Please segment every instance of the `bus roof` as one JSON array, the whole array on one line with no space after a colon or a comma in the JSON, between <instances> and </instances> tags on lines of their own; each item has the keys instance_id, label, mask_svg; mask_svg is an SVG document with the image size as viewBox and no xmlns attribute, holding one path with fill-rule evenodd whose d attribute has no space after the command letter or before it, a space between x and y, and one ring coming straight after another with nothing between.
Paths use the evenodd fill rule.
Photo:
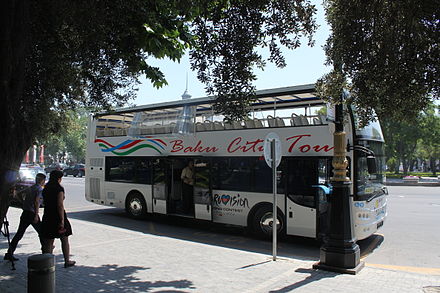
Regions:
<instances>
[{"instance_id":1,"label":"bus roof","mask_svg":"<svg viewBox=\"0 0 440 293\"><path fill-rule=\"evenodd\" d=\"M276 105L277 107L297 105L322 101L316 94L315 89L315 84L305 84L307 85L302 85L260 90L256 91L255 101L250 106L254 108L268 108ZM130 113L144 111L150 111L167 109L178 108L185 106L197 106L197 111L202 110L207 110L211 109L216 97L214 95L205 97L173 101L130 107L116 109L112 111L98 113L94 116L100 116L112 114L117 114Z\"/></svg>"}]
</instances>

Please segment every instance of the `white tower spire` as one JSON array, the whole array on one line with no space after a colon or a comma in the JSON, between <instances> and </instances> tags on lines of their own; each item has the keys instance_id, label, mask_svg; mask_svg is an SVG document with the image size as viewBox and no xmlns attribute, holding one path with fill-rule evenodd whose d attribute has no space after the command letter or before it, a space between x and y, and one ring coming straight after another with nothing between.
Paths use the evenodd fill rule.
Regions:
<instances>
[{"instance_id":1,"label":"white tower spire","mask_svg":"<svg viewBox=\"0 0 440 293\"><path fill-rule=\"evenodd\" d=\"M188 92L188 73L186 73L186 88L182 96L183 101L184 100L192 98L191 97L190 93L189 95Z\"/></svg>"}]
</instances>

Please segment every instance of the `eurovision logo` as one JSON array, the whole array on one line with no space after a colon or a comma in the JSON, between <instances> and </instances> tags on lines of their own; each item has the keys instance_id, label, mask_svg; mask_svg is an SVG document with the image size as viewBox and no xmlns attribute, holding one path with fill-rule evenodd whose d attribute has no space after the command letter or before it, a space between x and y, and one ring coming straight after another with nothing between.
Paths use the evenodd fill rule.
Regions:
<instances>
[{"instance_id":1,"label":"eurovision logo","mask_svg":"<svg viewBox=\"0 0 440 293\"><path fill-rule=\"evenodd\" d=\"M231 196L228 194L224 194L220 195L218 194L214 194L214 204L218 206L225 206L236 207L249 208L249 203L247 198L242 197L241 198L239 193L237 196Z\"/></svg>"},{"instance_id":2,"label":"eurovision logo","mask_svg":"<svg viewBox=\"0 0 440 293\"><path fill-rule=\"evenodd\" d=\"M106 141L102 139L96 139L94 143L98 143L99 147L100 147L102 152L110 152L116 155L121 156L125 156L137 151L138 150L144 148L150 148L154 150L160 154L164 151L167 144L163 140L155 138L149 137L145 137L145 138L133 140L127 140L115 146Z\"/></svg>"}]
</instances>

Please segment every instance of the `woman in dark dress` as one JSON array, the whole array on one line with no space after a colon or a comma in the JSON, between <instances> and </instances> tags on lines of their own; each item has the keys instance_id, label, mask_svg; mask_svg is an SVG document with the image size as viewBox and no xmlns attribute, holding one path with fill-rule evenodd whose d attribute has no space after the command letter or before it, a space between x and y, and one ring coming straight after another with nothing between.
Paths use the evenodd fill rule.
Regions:
<instances>
[{"instance_id":1,"label":"woman in dark dress","mask_svg":"<svg viewBox=\"0 0 440 293\"><path fill-rule=\"evenodd\" d=\"M63 204L65 196L64 189L60 184L62 179L63 173L57 170L55 170L50 173L50 178L43 191L42 194L44 202L44 213L41 226L41 234L44 239L45 237L45 245L43 252L52 254L54 246L53 247L54 238L60 238L62 245L62 250L65 262L64 267L70 267L75 265L75 261L70 261L70 248L68 238L68 236L72 235L72 229L67 217Z\"/></svg>"}]
</instances>

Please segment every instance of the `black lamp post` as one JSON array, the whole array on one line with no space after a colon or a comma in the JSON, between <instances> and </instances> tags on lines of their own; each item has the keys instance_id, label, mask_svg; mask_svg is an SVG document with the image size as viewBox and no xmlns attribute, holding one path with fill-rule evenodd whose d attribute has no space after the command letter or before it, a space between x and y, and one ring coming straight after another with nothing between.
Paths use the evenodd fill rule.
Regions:
<instances>
[{"instance_id":1,"label":"black lamp post","mask_svg":"<svg viewBox=\"0 0 440 293\"><path fill-rule=\"evenodd\" d=\"M350 179L346 176L348 163L346 156L346 134L344 131L343 106L342 102L335 106L334 156L332 163L334 176L331 178L333 190L332 194L329 199L329 208L328 225L329 229L324 239L324 243L320 250L320 261L313 266L313 268L342 273L355 274L364 267L364 263L360 261L360 250L354 239L352 231L352 221L349 196L351 184ZM340 98L343 99L343 93Z\"/></svg>"}]
</instances>

